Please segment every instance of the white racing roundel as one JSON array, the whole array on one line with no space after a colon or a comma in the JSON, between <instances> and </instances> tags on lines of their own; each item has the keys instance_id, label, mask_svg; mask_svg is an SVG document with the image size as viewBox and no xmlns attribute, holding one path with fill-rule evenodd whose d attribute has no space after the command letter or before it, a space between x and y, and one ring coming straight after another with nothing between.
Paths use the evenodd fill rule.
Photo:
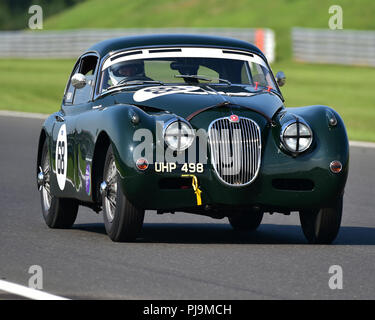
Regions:
<instances>
[{"instance_id":1,"label":"white racing roundel","mask_svg":"<svg viewBox=\"0 0 375 320\"><path fill-rule=\"evenodd\" d=\"M67 139L66 126L64 123L60 128L58 133L56 145L55 161L56 167L56 174L59 187L62 191L65 187L67 170Z\"/></svg>"},{"instance_id":2,"label":"white racing roundel","mask_svg":"<svg viewBox=\"0 0 375 320\"><path fill-rule=\"evenodd\" d=\"M136 102L140 102L144 101L161 96L172 94L181 93L189 93L202 90L200 89L202 88L195 86L159 86L155 87L150 87L139 90L138 91L134 93L133 98Z\"/></svg>"}]
</instances>

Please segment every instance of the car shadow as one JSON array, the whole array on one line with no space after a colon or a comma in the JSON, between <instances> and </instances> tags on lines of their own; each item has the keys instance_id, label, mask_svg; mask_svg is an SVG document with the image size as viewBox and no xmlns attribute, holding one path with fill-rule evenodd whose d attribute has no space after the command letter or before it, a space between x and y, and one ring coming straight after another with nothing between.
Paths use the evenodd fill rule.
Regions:
<instances>
[{"instance_id":1,"label":"car shadow","mask_svg":"<svg viewBox=\"0 0 375 320\"><path fill-rule=\"evenodd\" d=\"M193 244L303 244L308 244L299 225L288 225L262 224L255 232L235 232L229 225L214 223L145 223L141 233L137 241L139 243L170 243ZM335 245L375 245L375 228L365 227L342 226L338 236L333 243ZM78 224L74 225L73 229L105 235L107 235L103 223L92 223L90 224Z\"/></svg>"}]
</instances>

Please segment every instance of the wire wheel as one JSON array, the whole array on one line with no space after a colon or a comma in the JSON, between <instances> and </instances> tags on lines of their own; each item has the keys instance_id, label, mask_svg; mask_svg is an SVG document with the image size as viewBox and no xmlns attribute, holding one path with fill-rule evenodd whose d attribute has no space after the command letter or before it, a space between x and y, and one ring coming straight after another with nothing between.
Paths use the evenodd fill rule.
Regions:
<instances>
[{"instance_id":1,"label":"wire wheel","mask_svg":"<svg viewBox=\"0 0 375 320\"><path fill-rule=\"evenodd\" d=\"M47 141L45 141L43 146L41 160L38 167L39 171L37 177L40 192L43 217L47 225L51 228L70 228L74 223L76 219L79 207L78 203L75 199L65 198L60 198L53 194L50 182L51 173L54 174L50 165L50 155Z\"/></svg>"},{"instance_id":2,"label":"wire wheel","mask_svg":"<svg viewBox=\"0 0 375 320\"><path fill-rule=\"evenodd\" d=\"M104 181L102 182L100 187L101 191L103 211L103 216L106 232L112 241L134 241L140 232L143 224L144 216L144 210L136 207L125 197L123 190L124 186L116 168L115 157L113 151L112 146L109 146L106 157L103 174Z\"/></svg>"},{"instance_id":3,"label":"wire wheel","mask_svg":"<svg viewBox=\"0 0 375 320\"><path fill-rule=\"evenodd\" d=\"M43 153L43 157L41 163L42 164L41 168L41 172L43 175L43 182L40 188L41 188L41 192L43 209L47 211L50 209L51 205L51 201L52 199L50 189L50 171L49 156L48 149L46 149L47 151Z\"/></svg>"},{"instance_id":4,"label":"wire wheel","mask_svg":"<svg viewBox=\"0 0 375 320\"><path fill-rule=\"evenodd\" d=\"M108 169L105 176L106 188L104 196L104 205L105 213L109 222L112 223L113 220L115 216L116 211L117 191L117 171L114 157L112 156L109 163Z\"/></svg>"}]
</instances>

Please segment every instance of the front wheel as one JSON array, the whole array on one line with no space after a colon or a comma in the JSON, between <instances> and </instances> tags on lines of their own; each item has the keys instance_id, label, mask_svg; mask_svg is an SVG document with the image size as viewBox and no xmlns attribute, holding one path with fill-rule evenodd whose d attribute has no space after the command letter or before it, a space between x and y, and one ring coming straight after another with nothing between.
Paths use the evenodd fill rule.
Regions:
<instances>
[{"instance_id":1,"label":"front wheel","mask_svg":"<svg viewBox=\"0 0 375 320\"><path fill-rule=\"evenodd\" d=\"M116 242L127 241L134 241L141 230L144 218L144 210L138 208L129 202L122 191L116 166L112 148L111 145L108 149L105 162L103 175L104 181L101 185L102 202L104 223L106 231L111 240Z\"/></svg>"},{"instance_id":2,"label":"front wheel","mask_svg":"<svg viewBox=\"0 0 375 320\"><path fill-rule=\"evenodd\" d=\"M39 178L41 201L43 216L46 223L50 228L59 228L63 229L72 227L76 219L79 206L77 201L73 199L69 199L59 198L51 194L50 185L50 175L51 171L47 141L45 141L43 146L40 167Z\"/></svg>"},{"instance_id":3,"label":"front wheel","mask_svg":"<svg viewBox=\"0 0 375 320\"><path fill-rule=\"evenodd\" d=\"M343 197L341 196L332 206L318 210L312 211L302 211L299 213L301 225L304 234L309 243L314 244L329 244L333 242L337 236L340 228L342 215L343 205Z\"/></svg>"},{"instance_id":4,"label":"front wheel","mask_svg":"<svg viewBox=\"0 0 375 320\"><path fill-rule=\"evenodd\" d=\"M261 211L257 211L249 210L243 212L232 215L228 217L230 224L235 231L239 231L243 232L246 231L254 231L258 228L261 223L263 216L264 213Z\"/></svg>"}]
</instances>

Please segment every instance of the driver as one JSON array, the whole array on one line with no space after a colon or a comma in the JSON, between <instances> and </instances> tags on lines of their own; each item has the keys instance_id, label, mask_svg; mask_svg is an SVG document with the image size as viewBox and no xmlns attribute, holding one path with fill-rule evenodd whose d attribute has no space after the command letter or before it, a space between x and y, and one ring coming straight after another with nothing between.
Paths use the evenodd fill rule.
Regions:
<instances>
[{"instance_id":1,"label":"driver","mask_svg":"<svg viewBox=\"0 0 375 320\"><path fill-rule=\"evenodd\" d=\"M126 61L122 63L119 63L115 65L110 69L109 73L112 84L113 85L117 85L120 81L125 80L145 79L144 63L141 61L133 60L135 61Z\"/></svg>"}]
</instances>

